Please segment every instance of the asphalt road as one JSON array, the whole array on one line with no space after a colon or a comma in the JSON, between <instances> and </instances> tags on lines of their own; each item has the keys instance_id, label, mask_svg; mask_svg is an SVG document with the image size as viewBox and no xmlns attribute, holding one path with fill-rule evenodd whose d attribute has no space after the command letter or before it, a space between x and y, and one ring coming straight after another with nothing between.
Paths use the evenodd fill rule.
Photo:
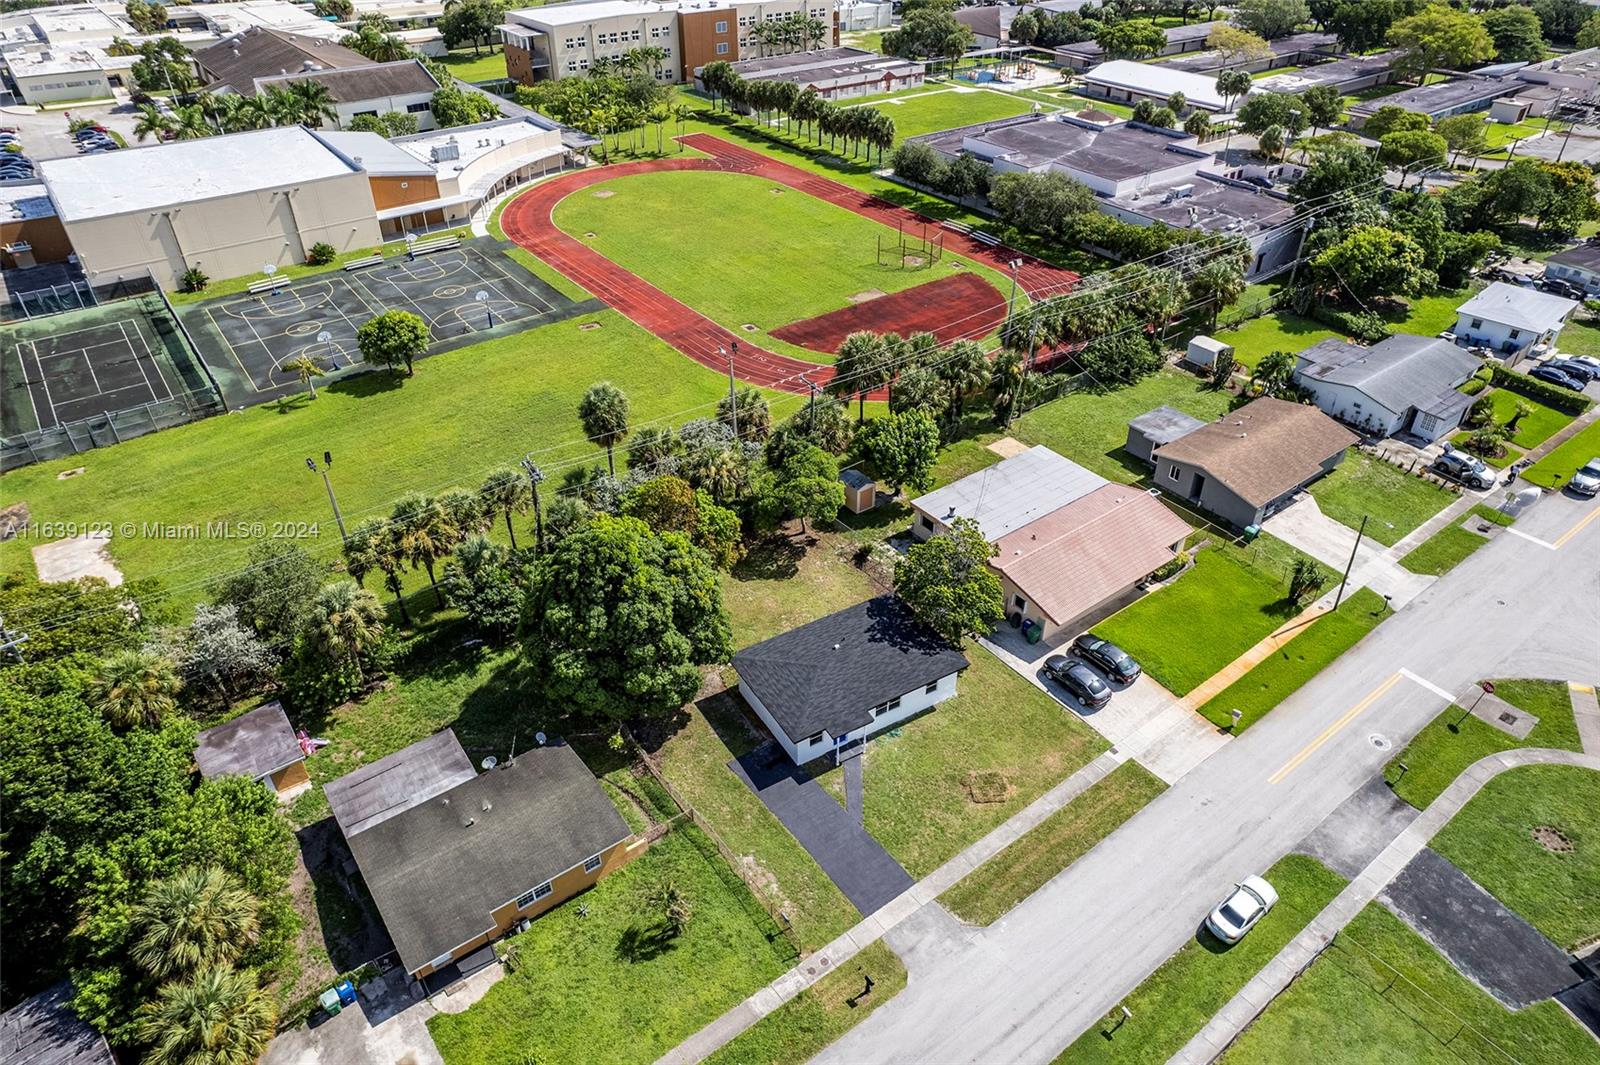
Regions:
<instances>
[{"instance_id":1,"label":"asphalt road","mask_svg":"<svg viewBox=\"0 0 1600 1065\"><path fill-rule=\"evenodd\" d=\"M1375 734L1396 750L1444 707L1445 697L1481 677L1508 675L1600 680L1600 504L1558 494L1545 497L1519 520L1520 535L1501 535L1459 566L1238 739L1205 761L1114 834L990 929L974 932L962 947L915 968L907 988L816 1059L856 1065L872 1062L1045 1062L1100 1019L1197 930L1206 912L1238 878L1265 870L1381 768L1394 751L1374 745Z\"/></svg>"}]
</instances>

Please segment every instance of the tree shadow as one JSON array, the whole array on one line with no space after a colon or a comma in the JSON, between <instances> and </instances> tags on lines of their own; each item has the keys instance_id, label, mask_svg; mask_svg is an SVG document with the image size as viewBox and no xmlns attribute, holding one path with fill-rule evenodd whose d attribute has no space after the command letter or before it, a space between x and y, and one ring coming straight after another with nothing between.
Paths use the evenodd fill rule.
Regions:
<instances>
[{"instance_id":1,"label":"tree shadow","mask_svg":"<svg viewBox=\"0 0 1600 1065\"><path fill-rule=\"evenodd\" d=\"M792 579L798 572L799 566L805 555L805 545L791 537L780 534L771 534L752 544L744 556L730 571L735 580L746 581Z\"/></svg>"},{"instance_id":2,"label":"tree shadow","mask_svg":"<svg viewBox=\"0 0 1600 1065\"><path fill-rule=\"evenodd\" d=\"M280 396L273 405L272 411L280 415L288 415L302 410L313 401L307 392L300 392L289 396Z\"/></svg>"},{"instance_id":3,"label":"tree shadow","mask_svg":"<svg viewBox=\"0 0 1600 1065\"><path fill-rule=\"evenodd\" d=\"M407 379L403 372L397 373L384 369L364 368L325 386L323 391L334 392L358 398L364 398L393 391L402 387Z\"/></svg>"},{"instance_id":4,"label":"tree shadow","mask_svg":"<svg viewBox=\"0 0 1600 1065\"><path fill-rule=\"evenodd\" d=\"M312 883L313 901L331 966L337 971L344 972L392 951L395 947L357 870L348 845L331 815L296 832L304 862Z\"/></svg>"},{"instance_id":5,"label":"tree shadow","mask_svg":"<svg viewBox=\"0 0 1600 1065\"><path fill-rule=\"evenodd\" d=\"M650 921L637 921L626 928L618 939L615 950L616 958L628 963L640 963L658 958L676 948L678 936L666 921L657 919Z\"/></svg>"}]
</instances>

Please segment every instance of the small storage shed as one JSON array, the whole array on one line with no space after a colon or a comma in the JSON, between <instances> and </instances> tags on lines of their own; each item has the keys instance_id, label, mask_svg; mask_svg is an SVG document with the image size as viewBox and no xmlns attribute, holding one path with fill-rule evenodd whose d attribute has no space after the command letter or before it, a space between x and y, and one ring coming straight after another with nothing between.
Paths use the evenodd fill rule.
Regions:
<instances>
[{"instance_id":1,"label":"small storage shed","mask_svg":"<svg viewBox=\"0 0 1600 1065\"><path fill-rule=\"evenodd\" d=\"M1130 421L1125 446L1126 451L1143 463L1154 465L1153 453L1156 448L1173 441L1203 426L1204 422L1172 407L1162 405Z\"/></svg>"},{"instance_id":2,"label":"small storage shed","mask_svg":"<svg viewBox=\"0 0 1600 1065\"><path fill-rule=\"evenodd\" d=\"M1490 109L1490 120L1496 123L1513 124L1523 121L1528 116L1533 101L1518 97L1503 97L1492 102Z\"/></svg>"},{"instance_id":3,"label":"small storage shed","mask_svg":"<svg viewBox=\"0 0 1600 1065\"><path fill-rule=\"evenodd\" d=\"M1189 342L1184 360L1192 365L1200 367L1209 367L1214 365L1217 357L1224 353L1233 354L1233 346L1206 335L1196 335Z\"/></svg>"},{"instance_id":4,"label":"small storage shed","mask_svg":"<svg viewBox=\"0 0 1600 1065\"><path fill-rule=\"evenodd\" d=\"M207 778L231 775L244 776L264 782L282 799L292 798L311 784L304 762L305 754L280 703L275 701L198 734L195 758L202 775Z\"/></svg>"},{"instance_id":5,"label":"small storage shed","mask_svg":"<svg viewBox=\"0 0 1600 1065\"><path fill-rule=\"evenodd\" d=\"M845 488L845 507L853 513L860 514L873 510L876 504L876 489L875 482L861 471L856 469L847 469L840 472L840 479Z\"/></svg>"}]
</instances>

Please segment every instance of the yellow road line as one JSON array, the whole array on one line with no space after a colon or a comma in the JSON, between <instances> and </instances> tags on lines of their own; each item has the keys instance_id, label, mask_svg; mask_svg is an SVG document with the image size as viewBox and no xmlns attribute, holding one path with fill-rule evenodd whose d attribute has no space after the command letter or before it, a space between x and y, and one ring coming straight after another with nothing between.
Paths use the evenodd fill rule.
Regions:
<instances>
[{"instance_id":1,"label":"yellow road line","mask_svg":"<svg viewBox=\"0 0 1600 1065\"><path fill-rule=\"evenodd\" d=\"M1552 546L1557 549L1561 547L1591 522L1600 517L1600 508L1590 510L1589 514L1555 541Z\"/></svg>"},{"instance_id":2,"label":"yellow road line","mask_svg":"<svg viewBox=\"0 0 1600 1065\"><path fill-rule=\"evenodd\" d=\"M1397 671L1343 715L1270 777L1267 783L1272 784L1278 783L1314 753L1326 742L1393 687L1403 678Z\"/></svg>"}]
</instances>

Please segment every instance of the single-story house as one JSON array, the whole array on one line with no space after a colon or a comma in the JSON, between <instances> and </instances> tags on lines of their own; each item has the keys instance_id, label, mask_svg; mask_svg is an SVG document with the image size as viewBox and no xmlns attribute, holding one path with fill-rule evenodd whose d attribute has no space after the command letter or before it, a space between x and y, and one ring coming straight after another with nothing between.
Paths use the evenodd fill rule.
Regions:
<instances>
[{"instance_id":1,"label":"single-story house","mask_svg":"<svg viewBox=\"0 0 1600 1065\"><path fill-rule=\"evenodd\" d=\"M1358 436L1314 407L1263 396L1154 450L1156 487L1183 499L1241 529L1260 525L1264 518L1290 501L1301 488L1337 467Z\"/></svg>"},{"instance_id":2,"label":"single-story house","mask_svg":"<svg viewBox=\"0 0 1600 1065\"><path fill-rule=\"evenodd\" d=\"M1472 347L1487 347L1500 354L1509 367L1530 354L1537 354L1552 345L1568 318L1578 305L1576 301L1534 289L1495 281L1460 305L1455 330L1457 345Z\"/></svg>"},{"instance_id":3,"label":"single-story house","mask_svg":"<svg viewBox=\"0 0 1600 1065\"><path fill-rule=\"evenodd\" d=\"M1546 275L1563 280L1580 287L1590 293L1600 294L1600 243L1584 243L1552 255L1546 262Z\"/></svg>"},{"instance_id":4,"label":"single-story house","mask_svg":"<svg viewBox=\"0 0 1600 1065\"><path fill-rule=\"evenodd\" d=\"M9 1065L117 1065L105 1036L78 1017L72 1008L73 988L70 981L64 980L0 1013L0 1060Z\"/></svg>"},{"instance_id":5,"label":"single-story house","mask_svg":"<svg viewBox=\"0 0 1600 1065\"><path fill-rule=\"evenodd\" d=\"M1293 380L1312 395L1320 410L1365 432L1388 437L1403 433L1431 442L1457 429L1474 400L1457 389L1481 367L1481 360L1443 339L1397 333L1370 348L1335 338L1324 340L1299 354Z\"/></svg>"},{"instance_id":6,"label":"single-story house","mask_svg":"<svg viewBox=\"0 0 1600 1065\"><path fill-rule=\"evenodd\" d=\"M1041 640L1078 632L1093 621L1140 597L1139 583L1175 557L1192 528L1150 492L1121 484L1108 483L999 539L991 565L1001 577L1007 614L1016 624L1037 627Z\"/></svg>"},{"instance_id":7,"label":"single-story house","mask_svg":"<svg viewBox=\"0 0 1600 1065\"><path fill-rule=\"evenodd\" d=\"M920 620L896 596L884 594L739 651L733 659L741 694L795 764L803 764L824 755L844 756L876 734L955 696L958 674L969 665L965 656Z\"/></svg>"},{"instance_id":8,"label":"single-story house","mask_svg":"<svg viewBox=\"0 0 1600 1065\"><path fill-rule=\"evenodd\" d=\"M260 781L286 801L312 785L305 764L306 753L292 727L280 702L273 701L198 734L195 759L203 777L243 776Z\"/></svg>"},{"instance_id":9,"label":"single-story house","mask_svg":"<svg viewBox=\"0 0 1600 1065\"><path fill-rule=\"evenodd\" d=\"M1085 95L1131 105L1146 99L1162 105L1175 92L1183 92L1189 107L1210 112L1223 112L1228 105L1237 106L1243 102L1244 97L1226 101L1217 91L1215 77L1170 68L1164 65L1142 63L1126 60L1114 60L1096 66L1082 77L1078 90Z\"/></svg>"},{"instance_id":10,"label":"single-story house","mask_svg":"<svg viewBox=\"0 0 1600 1065\"><path fill-rule=\"evenodd\" d=\"M1426 115L1430 121L1489 108L1496 98L1515 94L1524 87L1516 81L1468 76L1403 90L1397 93L1354 104L1349 111L1348 126L1358 131L1381 107L1398 106L1406 111Z\"/></svg>"},{"instance_id":11,"label":"single-story house","mask_svg":"<svg viewBox=\"0 0 1600 1065\"><path fill-rule=\"evenodd\" d=\"M1140 461L1153 466L1155 449L1207 424L1200 419L1169 406L1161 406L1130 420L1124 450Z\"/></svg>"},{"instance_id":12,"label":"single-story house","mask_svg":"<svg viewBox=\"0 0 1600 1065\"><path fill-rule=\"evenodd\" d=\"M920 541L947 532L958 518L975 520L986 540L996 542L1007 534L1107 484L1106 480L1040 444L1023 452L910 501L914 512L912 535Z\"/></svg>"},{"instance_id":13,"label":"single-story house","mask_svg":"<svg viewBox=\"0 0 1600 1065\"><path fill-rule=\"evenodd\" d=\"M406 971L418 980L439 971L590 886L634 857L642 849L595 777L571 748L559 743L518 752L515 757L477 774L453 733L447 730L355 771L327 785L329 803Z\"/></svg>"}]
</instances>

